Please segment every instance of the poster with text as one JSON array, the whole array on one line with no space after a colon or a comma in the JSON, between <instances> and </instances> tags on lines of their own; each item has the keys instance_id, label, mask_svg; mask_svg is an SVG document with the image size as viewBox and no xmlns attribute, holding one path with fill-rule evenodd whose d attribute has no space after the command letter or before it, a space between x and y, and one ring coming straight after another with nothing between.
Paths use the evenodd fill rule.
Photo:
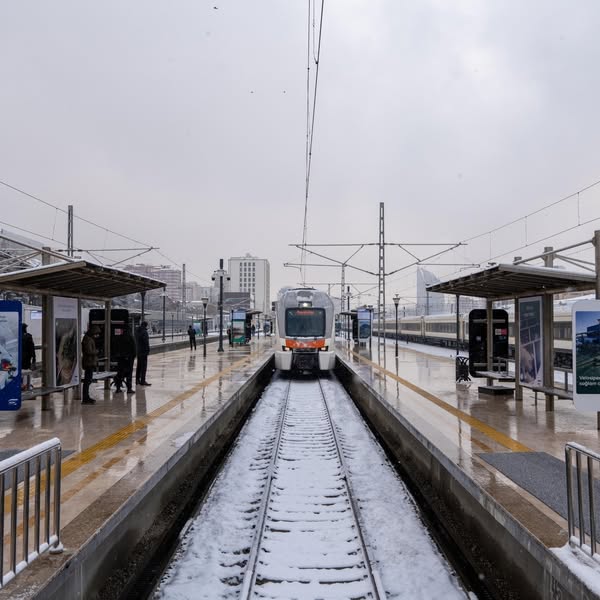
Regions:
<instances>
[{"instance_id":1,"label":"poster with text","mask_svg":"<svg viewBox=\"0 0 600 600\"><path fill-rule=\"evenodd\" d=\"M20 302L14 301L0 301L0 410L18 410L21 405L21 385L22 379L21 368L22 338L21 334L22 306Z\"/></svg>"},{"instance_id":2,"label":"poster with text","mask_svg":"<svg viewBox=\"0 0 600 600\"><path fill-rule=\"evenodd\" d=\"M77 317L78 303L76 299L59 297L54 297L54 331L55 381L56 385L75 384L79 382L78 355L78 321Z\"/></svg>"},{"instance_id":3,"label":"poster with text","mask_svg":"<svg viewBox=\"0 0 600 600\"><path fill-rule=\"evenodd\" d=\"M520 342L519 351L520 382L537 385L543 385L543 351L542 328L542 298L538 297L524 298L519 299L519 310L520 314L519 323Z\"/></svg>"},{"instance_id":4,"label":"poster with text","mask_svg":"<svg viewBox=\"0 0 600 600\"><path fill-rule=\"evenodd\" d=\"M574 303L572 310L573 360L573 391L575 407L582 411L600 411L600 300L584 300Z\"/></svg>"}]
</instances>

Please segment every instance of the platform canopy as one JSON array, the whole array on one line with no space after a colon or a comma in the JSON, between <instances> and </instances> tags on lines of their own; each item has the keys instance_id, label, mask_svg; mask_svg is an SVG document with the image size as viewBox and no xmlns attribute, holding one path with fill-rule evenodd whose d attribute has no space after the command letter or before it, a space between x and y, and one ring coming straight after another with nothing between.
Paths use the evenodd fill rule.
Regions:
<instances>
[{"instance_id":1,"label":"platform canopy","mask_svg":"<svg viewBox=\"0 0 600 600\"><path fill-rule=\"evenodd\" d=\"M553 294L565 292L589 290L594 289L596 284L596 275L579 272L570 271L554 268L525 265L499 264L487 269L451 280L435 284L427 287L427 291L441 293L484 298L491 300L511 299L549 293Z\"/></svg>"},{"instance_id":2,"label":"platform canopy","mask_svg":"<svg viewBox=\"0 0 600 600\"><path fill-rule=\"evenodd\" d=\"M89 262L82 260L78 261L66 261L0 274L0 290L8 290L49 295L91 299L96 300L108 300L112 298L166 287L165 283L157 280Z\"/></svg>"}]
</instances>

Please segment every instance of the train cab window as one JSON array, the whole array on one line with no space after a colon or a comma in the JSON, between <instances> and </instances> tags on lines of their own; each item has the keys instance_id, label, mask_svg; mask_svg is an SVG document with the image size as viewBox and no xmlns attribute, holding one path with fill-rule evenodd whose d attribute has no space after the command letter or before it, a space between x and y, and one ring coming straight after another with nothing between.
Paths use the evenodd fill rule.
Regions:
<instances>
[{"instance_id":1,"label":"train cab window","mask_svg":"<svg viewBox=\"0 0 600 600\"><path fill-rule=\"evenodd\" d=\"M323 337L325 334L325 310L321 308L314 308L286 308L285 319L286 336L293 337Z\"/></svg>"}]
</instances>

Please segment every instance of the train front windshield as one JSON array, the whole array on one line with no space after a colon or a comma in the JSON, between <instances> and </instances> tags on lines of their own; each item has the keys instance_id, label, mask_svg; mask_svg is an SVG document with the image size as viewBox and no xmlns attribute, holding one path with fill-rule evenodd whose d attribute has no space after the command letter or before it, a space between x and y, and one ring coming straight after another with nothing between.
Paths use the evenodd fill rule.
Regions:
<instances>
[{"instance_id":1,"label":"train front windshield","mask_svg":"<svg viewBox=\"0 0 600 600\"><path fill-rule=\"evenodd\" d=\"M286 336L291 337L325 337L325 310L321 308L286 308L285 320Z\"/></svg>"}]
</instances>

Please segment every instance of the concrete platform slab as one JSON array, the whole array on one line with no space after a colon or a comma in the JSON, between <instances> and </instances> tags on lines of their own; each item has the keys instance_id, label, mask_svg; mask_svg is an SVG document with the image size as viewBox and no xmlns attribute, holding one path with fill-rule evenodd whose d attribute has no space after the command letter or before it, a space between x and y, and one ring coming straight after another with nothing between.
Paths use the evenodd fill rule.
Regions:
<instances>
[{"instance_id":1,"label":"concrete platform slab","mask_svg":"<svg viewBox=\"0 0 600 600\"><path fill-rule=\"evenodd\" d=\"M98 402L94 405L83 405L70 395L65 402L62 393L52 397L51 410L43 411L39 401L26 402L20 412L0 413L0 449L21 450L53 437L58 437L69 455L62 462L62 538L66 551L61 555L43 555L0 592L0 598L29 598L46 589L42 597L81 598L82 585L60 592L60 573L68 569L80 568L79 580L98 578L83 562L85 552L91 558L107 535L102 529L126 527L127 515L143 506L143 495L151 495L160 482L175 472L175 465L186 461L186 453L205 444L215 444L215 437L228 426L218 420L225 412L242 410L241 398L253 383L257 373L268 365L272 354L272 338L262 338L246 347L231 349L225 344L225 353L218 353L216 344L209 345L207 357L203 359L201 346L194 352L184 349L150 355L148 377L152 387L138 386L134 395L106 391L100 383L92 391ZM150 518L151 507L146 507L146 518ZM197 465L198 470L206 469L207 465ZM134 528L141 529L139 521Z\"/></svg>"}]
</instances>

